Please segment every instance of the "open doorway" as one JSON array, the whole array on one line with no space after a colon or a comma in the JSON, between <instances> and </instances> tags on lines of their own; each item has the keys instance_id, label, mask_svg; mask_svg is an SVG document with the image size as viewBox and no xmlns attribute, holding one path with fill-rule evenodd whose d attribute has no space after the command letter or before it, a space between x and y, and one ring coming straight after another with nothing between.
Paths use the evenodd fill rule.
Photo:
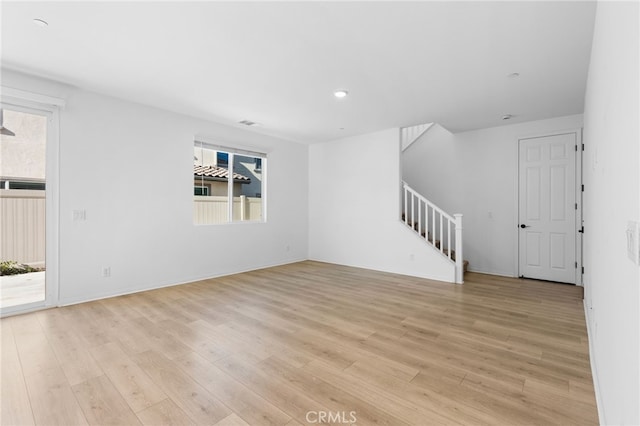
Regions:
<instances>
[{"instance_id":1,"label":"open doorway","mask_svg":"<svg viewBox=\"0 0 640 426\"><path fill-rule=\"evenodd\" d=\"M47 239L48 209L47 156L52 120L52 112L1 103L2 133L0 137L0 307L2 314L33 309L44 306L50 302L52 292L46 290L49 283L47 268Z\"/></svg>"}]
</instances>

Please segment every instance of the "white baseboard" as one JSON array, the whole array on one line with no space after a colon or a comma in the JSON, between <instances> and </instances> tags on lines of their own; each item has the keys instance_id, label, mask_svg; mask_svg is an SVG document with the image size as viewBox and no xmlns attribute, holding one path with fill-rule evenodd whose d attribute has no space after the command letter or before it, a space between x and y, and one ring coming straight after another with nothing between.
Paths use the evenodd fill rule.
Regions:
<instances>
[{"instance_id":1,"label":"white baseboard","mask_svg":"<svg viewBox=\"0 0 640 426\"><path fill-rule=\"evenodd\" d=\"M253 267L225 273L209 276L190 277L183 281L177 282L166 282L143 288L128 290L120 292L106 293L99 294L92 297L86 298L71 299L65 300L60 300L57 307L61 307L74 305L104 299L139 293L152 290L192 283L204 280L222 277L274 267L295 263L302 262L309 259L303 258L298 259L293 259L278 263L261 265Z\"/></svg>"},{"instance_id":2,"label":"white baseboard","mask_svg":"<svg viewBox=\"0 0 640 426\"><path fill-rule=\"evenodd\" d=\"M486 271L473 268L469 265L468 272L470 272L483 274L490 275L500 276L502 277L517 278L517 276L512 274L513 273L502 272L490 271Z\"/></svg>"},{"instance_id":3,"label":"white baseboard","mask_svg":"<svg viewBox=\"0 0 640 426\"><path fill-rule=\"evenodd\" d=\"M606 425L604 410L604 405L601 398L600 389L597 370L597 366L595 360L595 352L592 343L593 343L592 334L590 326L590 318L588 314L588 309L586 305L586 302L583 298L583 305L587 330L589 349L589 355L595 395L598 415L600 425Z\"/></svg>"}]
</instances>

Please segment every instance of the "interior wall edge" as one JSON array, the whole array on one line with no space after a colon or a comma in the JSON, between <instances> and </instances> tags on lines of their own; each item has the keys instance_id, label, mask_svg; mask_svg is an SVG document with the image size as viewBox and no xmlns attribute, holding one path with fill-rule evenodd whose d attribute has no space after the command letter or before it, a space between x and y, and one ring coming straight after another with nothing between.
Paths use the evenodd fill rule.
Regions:
<instances>
[{"instance_id":1,"label":"interior wall edge","mask_svg":"<svg viewBox=\"0 0 640 426\"><path fill-rule=\"evenodd\" d=\"M598 377L597 361L596 361L591 329L591 321L585 299L583 299L583 305L585 316L585 320L589 345L589 359L592 372L594 390L595 394L597 410L599 418L599 422L602 426L607 424L604 410L604 406L601 395Z\"/></svg>"}]
</instances>

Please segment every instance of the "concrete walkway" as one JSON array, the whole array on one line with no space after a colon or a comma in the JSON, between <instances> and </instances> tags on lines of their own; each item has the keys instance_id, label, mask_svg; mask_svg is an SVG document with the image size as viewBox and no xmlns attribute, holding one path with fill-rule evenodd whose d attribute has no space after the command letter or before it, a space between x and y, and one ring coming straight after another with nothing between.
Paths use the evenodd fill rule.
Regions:
<instances>
[{"instance_id":1,"label":"concrete walkway","mask_svg":"<svg viewBox=\"0 0 640 426\"><path fill-rule=\"evenodd\" d=\"M45 271L24 274L14 275L6 275L0 276L0 307L3 308L45 300Z\"/></svg>"}]
</instances>

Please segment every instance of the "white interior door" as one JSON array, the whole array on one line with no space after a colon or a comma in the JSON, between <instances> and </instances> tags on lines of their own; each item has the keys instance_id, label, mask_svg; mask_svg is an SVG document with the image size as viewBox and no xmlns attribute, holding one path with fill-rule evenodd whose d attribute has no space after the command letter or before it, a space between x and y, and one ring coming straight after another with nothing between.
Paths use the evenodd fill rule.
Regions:
<instances>
[{"instance_id":1,"label":"white interior door","mask_svg":"<svg viewBox=\"0 0 640 426\"><path fill-rule=\"evenodd\" d=\"M577 233L576 222L576 152L578 133L573 132L557 135L519 139L519 275L523 277L576 284L576 237Z\"/></svg>"}]
</instances>

